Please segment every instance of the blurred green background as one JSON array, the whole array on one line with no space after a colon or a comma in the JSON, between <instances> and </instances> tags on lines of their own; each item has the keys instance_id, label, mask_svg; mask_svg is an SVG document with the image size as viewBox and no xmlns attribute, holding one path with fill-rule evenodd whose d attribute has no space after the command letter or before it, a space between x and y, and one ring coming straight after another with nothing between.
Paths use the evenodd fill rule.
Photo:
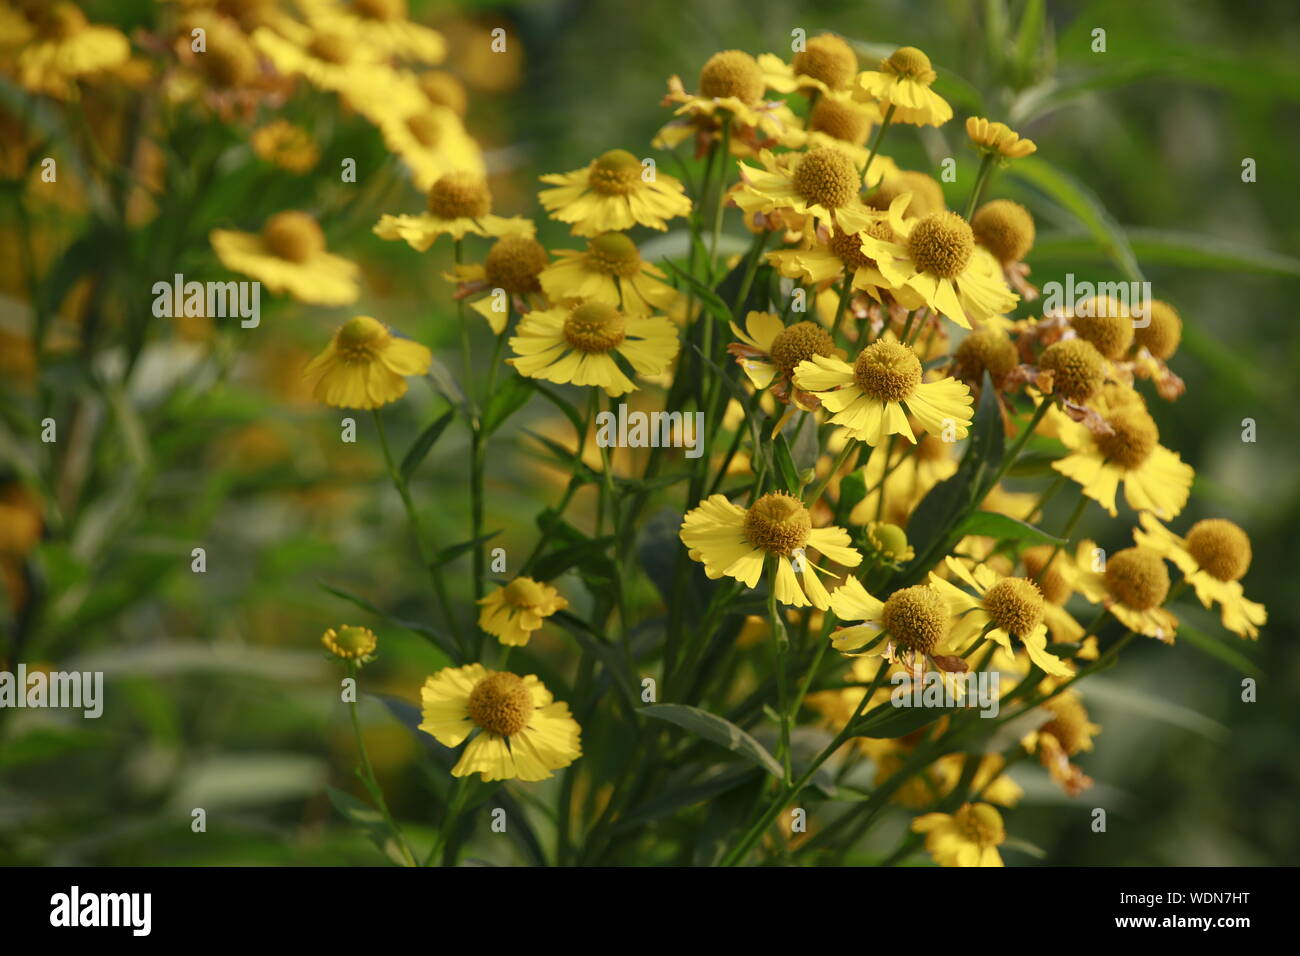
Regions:
<instances>
[{"instance_id":1,"label":"blurred green background","mask_svg":"<svg viewBox=\"0 0 1300 956\"><path fill-rule=\"evenodd\" d=\"M1268 605L1270 620L1257 645L1222 635L1215 617L1184 605L1179 614L1204 639L1134 645L1117 668L1083 684L1084 699L1103 732L1081 764L1097 785L1076 801L1063 797L1036 766L1015 769L1028 795L1007 817L1009 833L1041 848L1050 864L1294 864L1300 857L1300 735L1294 715L1300 683L1300 620L1290 563L1300 522L1299 335L1292 305L1300 288L1300 196L1292 181L1300 143L1300 14L1293 3L773 2L561 2L444 4L411 2L415 15L448 31L455 70L472 92L467 125L489 151L497 213L536 215L536 175L573 169L614 146L642 153L668 113L658 105L670 73L691 85L704 59L721 48L788 55L790 30L833 31L862 44L863 61L909 43L929 53L958 118L940 130L892 129L884 150L905 167L936 173L947 156L959 161L948 202L961 209L977 166L961 123L971 113L1004 120L1038 143L1040 165L1001 174L987 195L1023 201L1039 221L1032 280L1147 278L1185 319L1185 343L1171 364L1189 387L1177 404L1152 404L1164 441L1198 469L1192 501L1174 528L1214 515L1240 522L1255 543L1246 594ZM203 239L212 225L256 228L270 212L295 205L344 211L325 220L332 249L364 263L368 293L358 309L330 311L264 301L262 328L195 339L166 328L145 349L124 411L89 393L70 361L43 372L43 383L85 415L93 480L18 573L30 601L6 617L7 657L107 673L109 704L98 722L47 712L0 713L0 862L113 864L378 863L381 857L330 808L325 784L353 790L351 734L334 688L341 671L319 652L319 633L341 623L369 624L380 634L380 659L364 671L365 688L415 701L423 676L444 663L428 642L324 590L322 583L361 596L398 618L433 619L399 503L384 481L369 417L358 415L359 443L339 443L339 413L310 404L296 383L301 367L343 317L366 311L435 346L448 368L459 368L443 247L424 257L368 233L380 213L418 210L421 198L395 175L372 129L333 119L331 103L306 98L284 110L313 128L324 149L319 178L291 179L233 209L214 185L178 252L147 231L130 253L152 283L178 264L193 279L221 275ZM532 515L561 494L562 482L506 435L489 461L489 523L510 555L533 546ZM412 735L376 702L366 701L367 740L395 811L414 830L437 815ZM418 504L441 546L468 538L464 430L450 429L418 475ZM420 385L385 414L396 445L404 448L443 403ZM1110 549L1126 546L1131 513L1112 523L1092 508L1082 529ZM25 446L18 421L34 405L6 385L3 454ZM331 179L344 156L377 171L358 197ZM124 27L149 21L148 3L86 5ZM474 53L498 24L511 32L509 69ZM534 401L523 423L567 435L564 421ZM60 234L76 216L38 208L32 228ZM542 666L566 640L552 635L528 650ZM547 222L540 235L550 247L577 245ZM208 810L207 834L190 832L190 808ZM1059 499L1043 524L1059 528L1072 503ZM191 548L207 549L207 573L189 572ZM1108 833L1091 832L1091 809L1108 809ZM1241 702L1243 676L1258 680L1258 703ZM5 480L23 473L18 459L0 462ZM1256 160L1257 182L1242 182L1244 158ZM1243 419L1256 422L1257 442L1241 441ZM1009 850L1008 863L1033 864L1037 857ZM5 319L22 311L7 288ZM1093 52L1095 29L1105 30L1105 52ZM476 324L478 354L491 342ZM5 232L18 227L5 204ZM465 597L468 573L453 574Z\"/></svg>"}]
</instances>

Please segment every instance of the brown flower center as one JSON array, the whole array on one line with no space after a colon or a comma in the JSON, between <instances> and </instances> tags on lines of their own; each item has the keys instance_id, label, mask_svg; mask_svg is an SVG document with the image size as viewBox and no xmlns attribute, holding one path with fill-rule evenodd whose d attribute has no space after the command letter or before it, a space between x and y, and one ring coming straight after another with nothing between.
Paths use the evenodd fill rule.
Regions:
<instances>
[{"instance_id":1,"label":"brown flower center","mask_svg":"<svg viewBox=\"0 0 1300 956\"><path fill-rule=\"evenodd\" d=\"M916 223L908 238L908 252L918 268L924 272L944 278L955 278L963 272L970 261L974 248L974 238L971 228L960 215L950 212L938 212L926 216Z\"/></svg>"},{"instance_id":2,"label":"brown flower center","mask_svg":"<svg viewBox=\"0 0 1300 956\"><path fill-rule=\"evenodd\" d=\"M835 139L859 146L865 143L871 127L869 115L862 107L850 101L828 97L822 97L817 102L809 119L809 130L822 132Z\"/></svg>"},{"instance_id":3,"label":"brown flower center","mask_svg":"<svg viewBox=\"0 0 1300 956\"><path fill-rule=\"evenodd\" d=\"M1144 346L1157 358L1167 360L1176 352L1181 341L1182 327L1181 317L1174 307L1162 300L1152 300L1149 304L1150 311L1149 324L1144 327L1134 327L1134 340L1137 345Z\"/></svg>"},{"instance_id":4,"label":"brown flower center","mask_svg":"<svg viewBox=\"0 0 1300 956\"><path fill-rule=\"evenodd\" d=\"M972 218L971 227L977 242L991 253L1003 265L1023 260L1032 247L1035 236L1035 227L1032 217L1024 207L1010 200L1000 199L985 204L978 209Z\"/></svg>"},{"instance_id":5,"label":"brown flower center","mask_svg":"<svg viewBox=\"0 0 1300 956\"><path fill-rule=\"evenodd\" d=\"M1004 578L986 592L983 603L992 620L998 627L1015 636L1022 637L1030 633L1041 623L1043 614L1043 595L1033 582L1023 578Z\"/></svg>"},{"instance_id":6,"label":"brown flower center","mask_svg":"<svg viewBox=\"0 0 1300 956\"><path fill-rule=\"evenodd\" d=\"M490 288L500 288L513 295L522 295L540 291L539 274L549 264L546 249L533 238L526 236L504 236L496 241L484 260L485 277Z\"/></svg>"},{"instance_id":7,"label":"brown flower center","mask_svg":"<svg viewBox=\"0 0 1300 956\"><path fill-rule=\"evenodd\" d=\"M609 232L592 238L588 243L587 263L594 269L607 274L624 278L634 277L641 271L642 262L635 243L624 233Z\"/></svg>"},{"instance_id":8,"label":"brown flower center","mask_svg":"<svg viewBox=\"0 0 1300 956\"><path fill-rule=\"evenodd\" d=\"M805 50L793 55L792 66L795 73L808 76L821 81L832 90L840 90L848 87L858 71L857 57L852 48L841 37L831 34L824 34L807 41Z\"/></svg>"},{"instance_id":9,"label":"brown flower center","mask_svg":"<svg viewBox=\"0 0 1300 956\"><path fill-rule=\"evenodd\" d=\"M428 195L428 208L433 215L447 221L462 218L479 218L488 214L491 208L491 197L483 177L467 171L455 171L444 174L433 186Z\"/></svg>"},{"instance_id":10,"label":"brown flower center","mask_svg":"<svg viewBox=\"0 0 1300 956\"><path fill-rule=\"evenodd\" d=\"M1105 419L1113 431L1109 434L1095 436L1096 443L1107 459L1113 461L1130 470L1140 467L1149 457L1158 443L1158 430L1151 416L1139 406L1129 405L1114 409Z\"/></svg>"},{"instance_id":11,"label":"brown flower center","mask_svg":"<svg viewBox=\"0 0 1300 956\"><path fill-rule=\"evenodd\" d=\"M1075 338L1054 343L1044 350L1039 360L1039 369L1053 374L1053 391L1074 403L1083 403L1097 392L1103 381L1102 357L1092 344L1082 339Z\"/></svg>"},{"instance_id":12,"label":"brown flower center","mask_svg":"<svg viewBox=\"0 0 1300 956\"><path fill-rule=\"evenodd\" d=\"M1159 607L1164 601L1170 588L1170 579L1163 559L1153 551L1132 546L1117 553L1108 558L1104 575L1105 584L1111 596L1130 609L1144 611Z\"/></svg>"},{"instance_id":13,"label":"brown flower center","mask_svg":"<svg viewBox=\"0 0 1300 956\"><path fill-rule=\"evenodd\" d=\"M896 75L923 78L928 77L933 80L931 61L925 53L916 47L900 47L888 58L882 62L882 70Z\"/></svg>"},{"instance_id":14,"label":"brown flower center","mask_svg":"<svg viewBox=\"0 0 1300 956\"><path fill-rule=\"evenodd\" d=\"M734 97L746 105L753 106L759 103L764 92L765 84L761 71L755 59L747 53L737 50L729 50L714 54L705 64L701 71L699 82L699 91L702 96L721 99Z\"/></svg>"},{"instance_id":15,"label":"brown flower center","mask_svg":"<svg viewBox=\"0 0 1300 956\"><path fill-rule=\"evenodd\" d=\"M433 115L426 113L418 113L410 116L406 119L406 125L409 132L421 146L428 148L436 147L442 138L443 127Z\"/></svg>"},{"instance_id":16,"label":"brown flower center","mask_svg":"<svg viewBox=\"0 0 1300 956\"><path fill-rule=\"evenodd\" d=\"M308 52L317 59L333 64L340 65L345 64L350 61L353 41L343 34L331 31L317 32L312 38L308 47Z\"/></svg>"},{"instance_id":17,"label":"brown flower center","mask_svg":"<svg viewBox=\"0 0 1300 956\"><path fill-rule=\"evenodd\" d=\"M476 684L469 696L467 709L470 719L478 726L489 733L508 738L526 728L535 708L530 691L522 678L514 674L506 672L491 672Z\"/></svg>"},{"instance_id":18,"label":"brown flower center","mask_svg":"<svg viewBox=\"0 0 1300 956\"><path fill-rule=\"evenodd\" d=\"M770 351L770 357L782 375L788 377L801 361L810 360L814 355L831 356L834 352L834 342L829 332L821 326L811 321L802 321L786 328L774 338Z\"/></svg>"},{"instance_id":19,"label":"brown flower center","mask_svg":"<svg viewBox=\"0 0 1300 956\"><path fill-rule=\"evenodd\" d=\"M353 365L371 363L390 339L392 335L385 326L372 317L366 316L356 316L343 325L336 334L336 346L344 362Z\"/></svg>"},{"instance_id":20,"label":"brown flower center","mask_svg":"<svg viewBox=\"0 0 1300 956\"><path fill-rule=\"evenodd\" d=\"M405 19L407 13L406 0L353 0L352 8L357 15L367 19L378 20L398 20Z\"/></svg>"},{"instance_id":21,"label":"brown flower center","mask_svg":"<svg viewBox=\"0 0 1300 956\"><path fill-rule=\"evenodd\" d=\"M796 192L808 203L822 206L827 209L837 209L850 203L857 195L860 184L857 170L851 158L841 150L830 147L819 147L805 154L795 169L792 180Z\"/></svg>"},{"instance_id":22,"label":"brown flower center","mask_svg":"<svg viewBox=\"0 0 1300 956\"><path fill-rule=\"evenodd\" d=\"M896 341L878 340L863 351L858 357L854 366L854 378L857 385L869 396L883 402L899 402L910 398L921 381L922 373L921 364L914 351L909 347Z\"/></svg>"},{"instance_id":23,"label":"brown flower center","mask_svg":"<svg viewBox=\"0 0 1300 956\"><path fill-rule=\"evenodd\" d=\"M804 546L811 528L811 515L799 500L783 492L772 492L762 496L747 510L744 522L744 533L751 543L769 553L789 556L796 550Z\"/></svg>"},{"instance_id":24,"label":"brown flower center","mask_svg":"<svg viewBox=\"0 0 1300 956\"><path fill-rule=\"evenodd\" d=\"M587 353L606 353L622 343L626 334L626 318L613 306L597 302L589 302L575 308L566 319L563 329L564 339L574 348Z\"/></svg>"},{"instance_id":25,"label":"brown flower center","mask_svg":"<svg viewBox=\"0 0 1300 956\"><path fill-rule=\"evenodd\" d=\"M1249 568L1252 558L1252 550L1249 538L1239 526L1224 519L1204 519L1193 525L1186 537L1188 550L1199 566L1214 577L1224 582L1239 580Z\"/></svg>"},{"instance_id":26,"label":"brown flower center","mask_svg":"<svg viewBox=\"0 0 1300 956\"><path fill-rule=\"evenodd\" d=\"M635 189L640 177L642 168L640 160L627 150L615 149L606 152L594 160L589 172L589 185L592 190L603 195L626 195Z\"/></svg>"},{"instance_id":27,"label":"brown flower center","mask_svg":"<svg viewBox=\"0 0 1300 956\"><path fill-rule=\"evenodd\" d=\"M284 211L269 217L262 230L261 237L267 249L277 258L300 263L325 250L325 238L321 228L314 218L305 213L297 211Z\"/></svg>"},{"instance_id":28,"label":"brown flower center","mask_svg":"<svg viewBox=\"0 0 1300 956\"><path fill-rule=\"evenodd\" d=\"M919 654L931 654L948 633L949 616L945 601L928 585L917 585L896 591L886 600L882 613L882 623L896 642Z\"/></svg>"},{"instance_id":29,"label":"brown flower center","mask_svg":"<svg viewBox=\"0 0 1300 956\"><path fill-rule=\"evenodd\" d=\"M1071 321L1072 326L1080 337L1091 342L1104 357L1114 360L1122 357L1132 343L1134 335L1133 320L1127 308L1120 303L1106 296L1098 296L1081 303Z\"/></svg>"}]
</instances>

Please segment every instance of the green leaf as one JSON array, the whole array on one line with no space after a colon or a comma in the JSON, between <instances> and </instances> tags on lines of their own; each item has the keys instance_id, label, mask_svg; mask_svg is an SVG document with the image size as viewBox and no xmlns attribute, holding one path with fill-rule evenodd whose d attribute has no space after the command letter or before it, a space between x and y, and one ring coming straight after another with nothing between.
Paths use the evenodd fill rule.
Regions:
<instances>
[{"instance_id":1,"label":"green leaf","mask_svg":"<svg viewBox=\"0 0 1300 956\"><path fill-rule=\"evenodd\" d=\"M1242 653L1211 635L1190 626L1184 621L1180 621L1177 631L1178 639L1191 645L1201 651L1220 660L1244 674L1254 676L1259 674L1259 667Z\"/></svg>"},{"instance_id":2,"label":"green leaf","mask_svg":"<svg viewBox=\"0 0 1300 956\"><path fill-rule=\"evenodd\" d=\"M409 483L410 478L422 462L453 418L455 410L448 410L447 412L424 429L406 453L400 465L399 472L404 483Z\"/></svg>"},{"instance_id":3,"label":"green leaf","mask_svg":"<svg viewBox=\"0 0 1300 956\"><path fill-rule=\"evenodd\" d=\"M787 442L784 435L779 435L773 444L773 454L776 466L789 493L797 497L801 493L802 483Z\"/></svg>"},{"instance_id":4,"label":"green leaf","mask_svg":"<svg viewBox=\"0 0 1300 956\"><path fill-rule=\"evenodd\" d=\"M569 402L552 389L537 380L531 380L532 388L557 407L573 425L579 437L584 437L586 430L586 421L582 414Z\"/></svg>"},{"instance_id":5,"label":"green leaf","mask_svg":"<svg viewBox=\"0 0 1300 956\"><path fill-rule=\"evenodd\" d=\"M1215 236L1175 231L1125 227L1124 231L1135 255L1148 264L1168 265L1191 269L1208 269L1295 278L1300 277L1300 259L1233 240ZM1035 260L1044 259L1070 261L1104 256L1087 234L1052 233L1041 237L1035 243L1033 254Z\"/></svg>"},{"instance_id":6,"label":"green leaf","mask_svg":"<svg viewBox=\"0 0 1300 956\"><path fill-rule=\"evenodd\" d=\"M863 723L860 729L855 730L855 735L878 739L894 739L902 737L924 728L943 717L957 712L964 708L934 707L901 707L891 707L884 717L877 717Z\"/></svg>"},{"instance_id":7,"label":"green leaf","mask_svg":"<svg viewBox=\"0 0 1300 956\"><path fill-rule=\"evenodd\" d=\"M1143 277L1133 250L1122 228L1109 213L1099 198L1078 180L1038 156L1030 156L1018 160L1009 167L1008 174L1038 189L1056 201L1077 218L1108 257L1130 281L1142 281Z\"/></svg>"},{"instance_id":8,"label":"green leaf","mask_svg":"<svg viewBox=\"0 0 1300 956\"><path fill-rule=\"evenodd\" d=\"M613 833L621 833L667 815L677 810L711 799L753 780L758 779L754 767L732 767L718 768L714 775L704 781L668 791L636 807L618 822L613 829Z\"/></svg>"},{"instance_id":9,"label":"green leaf","mask_svg":"<svg viewBox=\"0 0 1300 956\"><path fill-rule=\"evenodd\" d=\"M495 537L500 533L500 529L485 534L473 539L451 545L439 551L436 555L433 563L439 565L448 563Z\"/></svg>"},{"instance_id":10,"label":"green leaf","mask_svg":"<svg viewBox=\"0 0 1300 956\"><path fill-rule=\"evenodd\" d=\"M836 512L838 516L847 516L866 496L865 468L860 468L841 479L840 485L840 499L837 505Z\"/></svg>"},{"instance_id":11,"label":"green leaf","mask_svg":"<svg viewBox=\"0 0 1300 956\"><path fill-rule=\"evenodd\" d=\"M1222 724L1194 710L1140 688L1128 686L1112 679L1091 675L1087 681L1085 692L1090 705L1095 703L1103 707L1109 707L1135 717L1159 720L1172 726L1198 734L1212 741L1220 741L1226 738L1228 731Z\"/></svg>"},{"instance_id":12,"label":"green leaf","mask_svg":"<svg viewBox=\"0 0 1300 956\"><path fill-rule=\"evenodd\" d=\"M961 522L955 533L959 536L976 535L998 539L1029 540L1040 543L1065 545L1065 541L1025 522L1000 513L984 511L976 511Z\"/></svg>"},{"instance_id":13,"label":"green leaf","mask_svg":"<svg viewBox=\"0 0 1300 956\"><path fill-rule=\"evenodd\" d=\"M493 433L513 414L525 405L534 391L532 380L517 374L500 386L489 399L481 424L482 431L485 436Z\"/></svg>"},{"instance_id":14,"label":"green leaf","mask_svg":"<svg viewBox=\"0 0 1300 956\"><path fill-rule=\"evenodd\" d=\"M414 862L408 857L396 835L391 831L381 813L362 801L345 792L329 786L327 790L330 801L342 816L365 833L392 862L400 866L413 866Z\"/></svg>"},{"instance_id":15,"label":"green leaf","mask_svg":"<svg viewBox=\"0 0 1300 956\"><path fill-rule=\"evenodd\" d=\"M641 709L648 716L667 721L748 759L778 778L783 778L784 772L780 763L748 733L721 717L698 708L685 705L664 703L647 705Z\"/></svg>"}]
</instances>

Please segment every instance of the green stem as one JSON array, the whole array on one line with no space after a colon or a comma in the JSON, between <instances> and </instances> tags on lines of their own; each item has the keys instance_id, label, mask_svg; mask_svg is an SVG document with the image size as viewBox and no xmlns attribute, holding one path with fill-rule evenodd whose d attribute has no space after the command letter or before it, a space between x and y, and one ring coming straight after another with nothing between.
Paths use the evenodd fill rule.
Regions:
<instances>
[{"instance_id":1,"label":"green stem","mask_svg":"<svg viewBox=\"0 0 1300 956\"><path fill-rule=\"evenodd\" d=\"M376 804L397 841L406 865L414 867L416 863L415 858L401 830L390 811L374 773L365 744L358 715L358 708L354 693L353 699L349 701L349 712L360 759L360 765L357 772ZM354 681L354 691L358 673L357 662L348 660L347 667L348 676Z\"/></svg>"},{"instance_id":2,"label":"green stem","mask_svg":"<svg viewBox=\"0 0 1300 956\"><path fill-rule=\"evenodd\" d=\"M966 208L965 219L969 222L985 187L989 178L995 156L994 152L986 151L983 156L972 191Z\"/></svg>"},{"instance_id":3,"label":"green stem","mask_svg":"<svg viewBox=\"0 0 1300 956\"><path fill-rule=\"evenodd\" d=\"M873 139L868 157L861 171L860 178L865 183L868 174L889 126L895 111L895 106L891 104L884 115L882 122Z\"/></svg>"}]
</instances>

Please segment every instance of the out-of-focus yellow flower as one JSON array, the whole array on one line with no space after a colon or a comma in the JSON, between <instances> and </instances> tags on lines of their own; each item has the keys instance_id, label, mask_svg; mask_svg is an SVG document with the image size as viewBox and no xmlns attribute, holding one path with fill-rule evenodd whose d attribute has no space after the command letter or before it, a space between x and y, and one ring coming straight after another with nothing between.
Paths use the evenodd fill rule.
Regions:
<instances>
[{"instance_id":1,"label":"out-of-focus yellow flower","mask_svg":"<svg viewBox=\"0 0 1300 956\"><path fill-rule=\"evenodd\" d=\"M622 395L638 387L622 372L614 358L615 353L626 359L638 375L654 376L660 374L676 356L679 346L677 329L670 320L662 316L627 315L611 305L593 301L571 308L556 308L533 311L522 317L510 345L516 355L506 360L522 375L562 384L601 387L611 396Z\"/></svg>"},{"instance_id":2,"label":"out-of-focus yellow flower","mask_svg":"<svg viewBox=\"0 0 1300 956\"><path fill-rule=\"evenodd\" d=\"M312 360L304 371L304 378L312 385L314 397L328 406L362 409L373 409L399 399L407 390L406 376L426 374L432 362L432 353L424 345L394 334L380 322L370 316L356 316L340 327L325 350Z\"/></svg>"},{"instance_id":3,"label":"out-of-focus yellow flower","mask_svg":"<svg viewBox=\"0 0 1300 956\"><path fill-rule=\"evenodd\" d=\"M528 644L533 632L542 627L544 619L568 607L568 602L554 587L525 576L519 576L477 601L481 608L477 625L485 632L498 638L501 644L509 646L523 646Z\"/></svg>"},{"instance_id":4,"label":"out-of-focus yellow flower","mask_svg":"<svg viewBox=\"0 0 1300 956\"><path fill-rule=\"evenodd\" d=\"M966 121L966 129L968 136L974 145L981 150L996 153L1008 159L1019 158L1032 154L1038 148L1032 140L1023 138L1005 124L978 117L969 117Z\"/></svg>"},{"instance_id":5,"label":"out-of-focus yellow flower","mask_svg":"<svg viewBox=\"0 0 1300 956\"><path fill-rule=\"evenodd\" d=\"M845 567L856 567L862 559L845 530L838 527L813 528L811 514L797 497L774 491L758 498L748 509L734 504L721 494L714 494L685 515L679 534L692 559L703 563L708 578L731 577L751 588L757 587L768 555L776 560L775 593L776 601L797 607L813 606L822 611L830 607L830 597L818 576L830 573L816 566L807 551L814 551Z\"/></svg>"},{"instance_id":6,"label":"out-of-focus yellow flower","mask_svg":"<svg viewBox=\"0 0 1300 956\"><path fill-rule=\"evenodd\" d=\"M342 33L398 59L433 64L439 63L446 57L446 44L442 35L436 30L409 20L406 0L354 0L345 7L334 0L297 0L311 26Z\"/></svg>"},{"instance_id":7,"label":"out-of-focus yellow flower","mask_svg":"<svg viewBox=\"0 0 1300 956\"><path fill-rule=\"evenodd\" d=\"M427 678L421 692L423 720L418 728L452 749L474 735L451 772L456 778L479 772L483 781L514 779L534 781L550 778L555 770L568 766L581 756L581 729L564 702L557 702L536 676L520 677L512 673L490 671L476 663L457 668L446 668Z\"/></svg>"},{"instance_id":8,"label":"out-of-focus yellow flower","mask_svg":"<svg viewBox=\"0 0 1300 956\"><path fill-rule=\"evenodd\" d=\"M541 286L553 303L577 305L586 299L620 307L629 314L644 315L670 309L680 294L664 281L665 273L656 266L642 259L635 243L626 234L610 232L595 236L588 241L586 250L556 250L557 260L540 273Z\"/></svg>"},{"instance_id":9,"label":"out-of-focus yellow flower","mask_svg":"<svg viewBox=\"0 0 1300 956\"><path fill-rule=\"evenodd\" d=\"M451 109L433 104L421 95L409 108L375 109L364 108L377 124L388 148L401 157L410 170L417 188L428 192L440 178L451 172L463 172L483 177L487 172L479 144L467 133L460 117Z\"/></svg>"},{"instance_id":10,"label":"out-of-focus yellow flower","mask_svg":"<svg viewBox=\"0 0 1300 956\"><path fill-rule=\"evenodd\" d=\"M530 235L515 234L498 237L481 264L457 264L451 274L444 274L444 278L457 283L456 299L463 299L480 292L489 293L470 303L470 308L485 318L495 334L500 335L505 329L510 308L521 315L531 311L530 299L540 296L542 289L540 277L550 262L546 249Z\"/></svg>"},{"instance_id":11,"label":"out-of-focus yellow flower","mask_svg":"<svg viewBox=\"0 0 1300 956\"><path fill-rule=\"evenodd\" d=\"M318 89L347 95L350 100L382 99L386 89L393 89L396 73L384 63L383 52L336 28L314 28L297 25L286 35L261 26L252 33L252 43L271 63L279 73L288 76L301 76Z\"/></svg>"},{"instance_id":12,"label":"out-of-focus yellow flower","mask_svg":"<svg viewBox=\"0 0 1300 956\"><path fill-rule=\"evenodd\" d=\"M416 251L424 252L443 234L458 240L469 234L488 236L518 235L532 237L536 227L532 220L520 217L503 217L491 214L492 196L481 173L464 170L453 170L440 176L428 190L427 211L416 215L398 214L384 214L373 229L375 235L387 240L404 240Z\"/></svg>"},{"instance_id":13,"label":"out-of-focus yellow flower","mask_svg":"<svg viewBox=\"0 0 1300 956\"><path fill-rule=\"evenodd\" d=\"M773 54L762 54L758 61L769 76L772 88L782 92L800 91L824 94L846 91L851 88L858 72L858 60L853 48L842 38L832 33L824 33L807 41L803 50L795 53L788 66Z\"/></svg>"},{"instance_id":14,"label":"out-of-focus yellow flower","mask_svg":"<svg viewBox=\"0 0 1300 956\"><path fill-rule=\"evenodd\" d=\"M940 126L952 118L952 110L948 103L930 88L937 76L927 55L916 47L902 47L881 62L879 71L865 71L858 76L857 96L875 98L886 112L893 106L892 120L919 126L926 125Z\"/></svg>"},{"instance_id":15,"label":"out-of-focus yellow flower","mask_svg":"<svg viewBox=\"0 0 1300 956\"><path fill-rule=\"evenodd\" d=\"M925 814L912 821L913 832L926 834L925 847L936 862L945 867L1000 867L1004 865L997 848L1005 841L1005 830L1000 814L992 805L985 803L967 804L959 808L954 814L934 813Z\"/></svg>"},{"instance_id":16,"label":"out-of-focus yellow flower","mask_svg":"<svg viewBox=\"0 0 1300 956\"><path fill-rule=\"evenodd\" d=\"M261 158L291 172L302 174L308 172L318 163L320 151L306 129L283 119L277 119L255 130L250 137L251 146L255 154Z\"/></svg>"},{"instance_id":17,"label":"out-of-focus yellow flower","mask_svg":"<svg viewBox=\"0 0 1300 956\"><path fill-rule=\"evenodd\" d=\"M558 187L541 191L537 197L553 218L572 225L573 235L593 236L606 232L622 232L638 224L662 231L667 229L667 220L690 213L691 203L680 181L656 170L647 178L648 169L632 153L622 149L614 149L602 154L584 168L566 173L542 175L541 181Z\"/></svg>"},{"instance_id":18,"label":"out-of-focus yellow flower","mask_svg":"<svg viewBox=\"0 0 1300 956\"><path fill-rule=\"evenodd\" d=\"M329 652L338 658L363 664L372 660L377 646L377 636L368 628L356 626L344 626L337 629L329 628L322 637L322 643Z\"/></svg>"},{"instance_id":19,"label":"out-of-focus yellow flower","mask_svg":"<svg viewBox=\"0 0 1300 956\"><path fill-rule=\"evenodd\" d=\"M356 301L360 294L358 280L359 268L351 261L327 252L324 235L318 223L308 214L296 211L284 211L270 217L259 235L231 230L212 230L210 241L220 260L228 268L261 281L272 292L287 292L300 302L323 305L344 305Z\"/></svg>"},{"instance_id":20,"label":"out-of-focus yellow flower","mask_svg":"<svg viewBox=\"0 0 1300 956\"><path fill-rule=\"evenodd\" d=\"M130 45L125 35L113 27L89 24L85 15L74 3L56 2L48 5L33 5L25 9L25 17L7 4L0 12L0 26L4 34L0 47L17 47L16 70L19 84L29 92L45 94L62 99L76 98L78 80L123 65L130 58Z\"/></svg>"},{"instance_id":21,"label":"out-of-focus yellow flower","mask_svg":"<svg viewBox=\"0 0 1300 956\"><path fill-rule=\"evenodd\" d=\"M1044 702L1042 706L1052 717L1023 740L1025 748L1036 753L1054 781L1068 796L1075 797L1094 782L1078 767L1071 763L1070 758L1093 749L1093 737L1103 729L1091 721L1078 693L1072 690L1065 690Z\"/></svg>"},{"instance_id":22,"label":"out-of-focus yellow flower","mask_svg":"<svg viewBox=\"0 0 1300 956\"><path fill-rule=\"evenodd\" d=\"M431 103L448 108L463 118L467 112L468 95L463 84L454 74L444 70L430 70L419 74L416 79L421 90Z\"/></svg>"}]
</instances>

